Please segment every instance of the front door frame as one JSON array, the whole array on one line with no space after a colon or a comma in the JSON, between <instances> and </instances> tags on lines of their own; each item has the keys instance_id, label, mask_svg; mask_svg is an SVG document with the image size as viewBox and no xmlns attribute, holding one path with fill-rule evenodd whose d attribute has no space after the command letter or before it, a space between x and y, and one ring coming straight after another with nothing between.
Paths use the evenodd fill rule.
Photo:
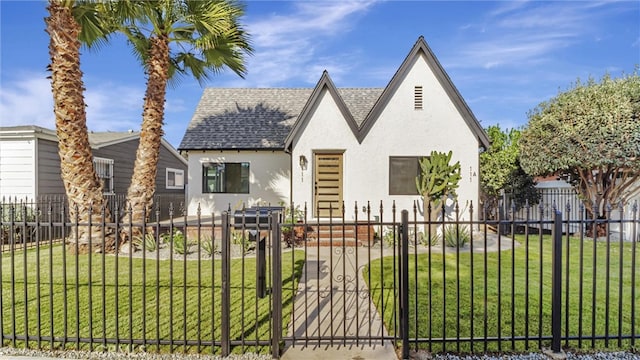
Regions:
<instances>
[{"instance_id":1,"label":"front door frame","mask_svg":"<svg viewBox=\"0 0 640 360\"><path fill-rule=\"evenodd\" d=\"M325 208L323 212L322 206L319 206L318 197L322 191L322 186L319 187L320 173L319 175L320 168L319 157L324 156L334 156L339 155L340 159L339 168L338 167L339 174L337 194L337 200L332 206L333 211L332 214L339 214L341 205L344 198L344 156L345 150L330 150L322 149L322 150L313 150L313 187L312 191L313 205L313 213L316 218L327 218L330 216Z\"/></svg>"}]
</instances>

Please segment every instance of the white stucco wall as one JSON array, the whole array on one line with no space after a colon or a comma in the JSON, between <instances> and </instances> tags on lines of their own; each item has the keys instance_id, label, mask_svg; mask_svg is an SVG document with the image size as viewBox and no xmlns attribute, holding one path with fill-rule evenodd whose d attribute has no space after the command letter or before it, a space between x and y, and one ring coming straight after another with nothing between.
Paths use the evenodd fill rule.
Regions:
<instances>
[{"instance_id":1,"label":"white stucco wall","mask_svg":"<svg viewBox=\"0 0 640 360\"><path fill-rule=\"evenodd\" d=\"M188 152L188 182L187 186L188 204L188 215L195 215L200 204L202 215L207 215L212 213L219 214L231 207L232 211L242 207L243 202L247 207L258 205L277 205L281 202L288 203L290 198L290 156L282 151L247 151L201 152ZM209 162L250 162L250 176L249 194L221 194L202 193L202 174L203 164Z\"/></svg>"},{"instance_id":2,"label":"white stucco wall","mask_svg":"<svg viewBox=\"0 0 640 360\"><path fill-rule=\"evenodd\" d=\"M453 151L452 164L460 160L462 175L458 195L461 210L466 208L471 200L477 206L479 195L479 162L478 141L428 66L424 58L420 57L415 62L391 98L386 107L360 145L327 90L307 125L293 145L292 158L297 159L304 154L310 162L307 170L303 173L295 163L292 172L293 202L300 204L313 202L313 152L325 150L344 150L344 196L347 218L353 220L355 203L358 202L359 218L365 218L366 214L361 208L371 200L373 215L378 213L380 201L384 202L384 220L390 220L392 204L394 200L399 214L402 209L412 210L413 204L420 197L411 195L389 196L389 156L428 156L432 150L443 152ZM414 110L414 88L417 84L423 86L423 110Z\"/></svg>"},{"instance_id":3,"label":"white stucco wall","mask_svg":"<svg viewBox=\"0 0 640 360\"><path fill-rule=\"evenodd\" d=\"M0 143L0 198L4 197L13 199L17 198L22 200L29 199L33 200L36 196L35 192L36 176L36 156L35 139L21 140L3 139Z\"/></svg>"}]
</instances>

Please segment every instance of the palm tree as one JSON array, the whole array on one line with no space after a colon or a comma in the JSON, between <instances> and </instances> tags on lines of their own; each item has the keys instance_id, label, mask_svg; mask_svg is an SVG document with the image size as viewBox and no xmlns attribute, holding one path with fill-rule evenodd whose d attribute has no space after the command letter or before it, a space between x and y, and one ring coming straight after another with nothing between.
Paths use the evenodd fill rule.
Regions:
<instances>
[{"instance_id":1,"label":"palm tree","mask_svg":"<svg viewBox=\"0 0 640 360\"><path fill-rule=\"evenodd\" d=\"M80 66L80 47L82 42L89 46L97 44L106 39L109 32L102 25L94 10L94 4L89 2L68 0L62 1L51 0L47 7L49 15L45 20L46 30L50 37L49 45L51 80L59 155L61 162L61 174L69 204L69 215L72 221L78 218L79 223L86 224L91 220L94 224L99 224L102 218L102 210L104 203L102 185L94 169L92 153L88 138L84 97L84 88ZM102 229L98 227L78 226L69 238L76 241L84 247L89 243L89 238L102 239ZM100 244L96 240L95 245Z\"/></svg>"},{"instance_id":2,"label":"palm tree","mask_svg":"<svg viewBox=\"0 0 640 360\"><path fill-rule=\"evenodd\" d=\"M150 2L122 1L112 4L112 12L118 14L128 13L134 20L128 21L119 29L126 35L136 54L142 62L147 76L147 87L144 100L140 140L137 152L131 184L128 190L126 208L132 210L131 218L135 224L143 220L145 214L151 213L156 185L157 166L162 135L166 89L168 82L176 75L192 75L201 84L227 67L242 78L246 72L244 57L252 52L247 35L239 23L239 19L244 13L243 7L235 1L219 0L161 0ZM128 231L123 231L123 235L127 236Z\"/></svg>"}]
</instances>

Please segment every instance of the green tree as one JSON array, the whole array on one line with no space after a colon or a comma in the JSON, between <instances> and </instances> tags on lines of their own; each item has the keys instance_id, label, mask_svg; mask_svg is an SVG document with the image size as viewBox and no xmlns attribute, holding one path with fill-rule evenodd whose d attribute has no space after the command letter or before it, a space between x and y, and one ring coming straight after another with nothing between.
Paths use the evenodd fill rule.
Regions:
<instances>
[{"instance_id":1,"label":"green tree","mask_svg":"<svg viewBox=\"0 0 640 360\"><path fill-rule=\"evenodd\" d=\"M431 151L430 156L420 159L420 174L416 179L416 187L423 200L424 208L424 216L432 222L436 221L439 215L442 211L442 207L448 196L457 196L456 191L459 185L461 178L461 166L458 161L451 166L452 151L445 153ZM432 226L431 235L435 235L437 227ZM425 236L429 227L425 225ZM429 206L431 210L429 213Z\"/></svg>"},{"instance_id":2,"label":"green tree","mask_svg":"<svg viewBox=\"0 0 640 360\"><path fill-rule=\"evenodd\" d=\"M539 201L539 195L535 188L535 183L532 177L527 174L522 170L519 160L519 153L518 142L521 136L521 131L517 129L507 129L503 131L499 125L491 125L486 130L491 142L491 147L486 151L480 154L480 181L482 201L492 217L492 210L497 209L500 196L504 191L514 201L514 205L519 208L527 203L534 204Z\"/></svg>"},{"instance_id":3,"label":"green tree","mask_svg":"<svg viewBox=\"0 0 640 360\"><path fill-rule=\"evenodd\" d=\"M229 69L242 77L246 74L245 55L250 55L252 51L247 34L239 22L240 17L244 14L244 8L238 2L230 0L162 0L158 1L122 1L106 4L114 17L114 23L127 38L142 63L147 75L147 85L143 108L140 142L137 150L132 181L127 193L127 207L133 210L132 218L134 222L142 222L144 212L151 213L156 185L156 177L160 146L163 133L164 108L167 83L177 75L190 75L202 83L224 69Z\"/></svg>"},{"instance_id":4,"label":"green tree","mask_svg":"<svg viewBox=\"0 0 640 360\"><path fill-rule=\"evenodd\" d=\"M49 46L51 81L59 156L61 163L61 174L69 206L69 216L74 222L77 217L79 223L87 224L90 219L94 223L100 223L104 202L102 185L94 169L92 152L89 142L85 108L83 76L80 66L80 48L83 43L89 47L105 41L110 32L96 12L96 4L88 1L52 1L48 3L47 8L49 15L45 20L47 32L50 38ZM96 239L102 239L100 229L95 228L90 232L87 226L74 227L77 232L68 237L82 245L89 243L89 234Z\"/></svg>"},{"instance_id":5,"label":"green tree","mask_svg":"<svg viewBox=\"0 0 640 360\"><path fill-rule=\"evenodd\" d=\"M531 175L559 174L570 181L581 196L590 215L594 217L606 217L606 206L625 202L640 190L640 78L635 71L633 74L614 79L607 74L598 82L591 78L585 84L579 80L568 90L541 104L529 114L529 123L520 140L521 163L524 170Z\"/></svg>"}]
</instances>

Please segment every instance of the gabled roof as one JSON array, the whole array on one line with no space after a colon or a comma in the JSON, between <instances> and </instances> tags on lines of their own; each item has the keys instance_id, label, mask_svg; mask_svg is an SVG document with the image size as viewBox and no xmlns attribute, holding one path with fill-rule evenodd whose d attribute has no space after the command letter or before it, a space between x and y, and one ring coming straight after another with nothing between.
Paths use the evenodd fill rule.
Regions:
<instances>
[{"instance_id":1,"label":"gabled roof","mask_svg":"<svg viewBox=\"0 0 640 360\"><path fill-rule=\"evenodd\" d=\"M283 149L283 141L290 130L305 102L311 93L311 89L304 89L280 88L276 89L254 88L206 88L202 96L178 149L182 150L229 149L245 150L252 149Z\"/></svg>"},{"instance_id":2,"label":"gabled roof","mask_svg":"<svg viewBox=\"0 0 640 360\"><path fill-rule=\"evenodd\" d=\"M185 150L284 150L285 140L311 97L314 89L308 88L206 88L202 96L178 149ZM351 88L337 89L333 88L339 95L340 100L348 109L356 124L357 128L382 92L382 88Z\"/></svg>"},{"instance_id":3,"label":"gabled roof","mask_svg":"<svg viewBox=\"0 0 640 360\"><path fill-rule=\"evenodd\" d=\"M357 140L362 142L379 117L381 113L417 58L424 56L428 65L459 112L482 146L488 148L490 144L489 138L448 76L421 35L389 83L385 88L336 88L325 70L314 89L254 88L206 88L178 149L185 150L290 150L294 139L304 128L323 91L327 90L338 106Z\"/></svg>"},{"instance_id":4,"label":"gabled roof","mask_svg":"<svg viewBox=\"0 0 640 360\"><path fill-rule=\"evenodd\" d=\"M345 102L338 92L338 90L332 82L328 72L325 70L309 98L293 127L284 142L286 150L290 149L292 141L299 132L303 130L309 119L309 114L313 111L313 107L318 103L318 99L325 88L333 98L343 116L346 120L354 136L358 136L359 123L355 119L349 110Z\"/></svg>"},{"instance_id":5,"label":"gabled roof","mask_svg":"<svg viewBox=\"0 0 640 360\"><path fill-rule=\"evenodd\" d=\"M343 101L335 100L345 114L345 118L357 139L361 143L375 123L386 106L393 94L405 77L418 56L424 55L427 63L443 88L471 130L476 136L480 144L486 148L490 147L490 140L478 121L442 67L422 36L420 36L403 62L362 122L358 122L358 126L354 131L352 118L346 109L342 107ZM330 80L326 70L314 90L314 94L319 93L326 87L335 98L335 88ZM301 124L296 123L292 131L287 138L286 148L289 149L298 132L304 127L306 113L302 113L298 120ZM305 108L311 108L316 99L312 96Z\"/></svg>"},{"instance_id":6,"label":"gabled roof","mask_svg":"<svg viewBox=\"0 0 640 360\"><path fill-rule=\"evenodd\" d=\"M423 36L420 36L407 56L389 83L378 101L365 120L361 127L359 141L362 141L373 125L386 105L395 89L396 89L409 70L414 60L422 54L424 54L427 63L443 88L469 127L476 136L480 144L485 148L489 148L490 144L488 136L443 68L425 41Z\"/></svg>"}]
</instances>

